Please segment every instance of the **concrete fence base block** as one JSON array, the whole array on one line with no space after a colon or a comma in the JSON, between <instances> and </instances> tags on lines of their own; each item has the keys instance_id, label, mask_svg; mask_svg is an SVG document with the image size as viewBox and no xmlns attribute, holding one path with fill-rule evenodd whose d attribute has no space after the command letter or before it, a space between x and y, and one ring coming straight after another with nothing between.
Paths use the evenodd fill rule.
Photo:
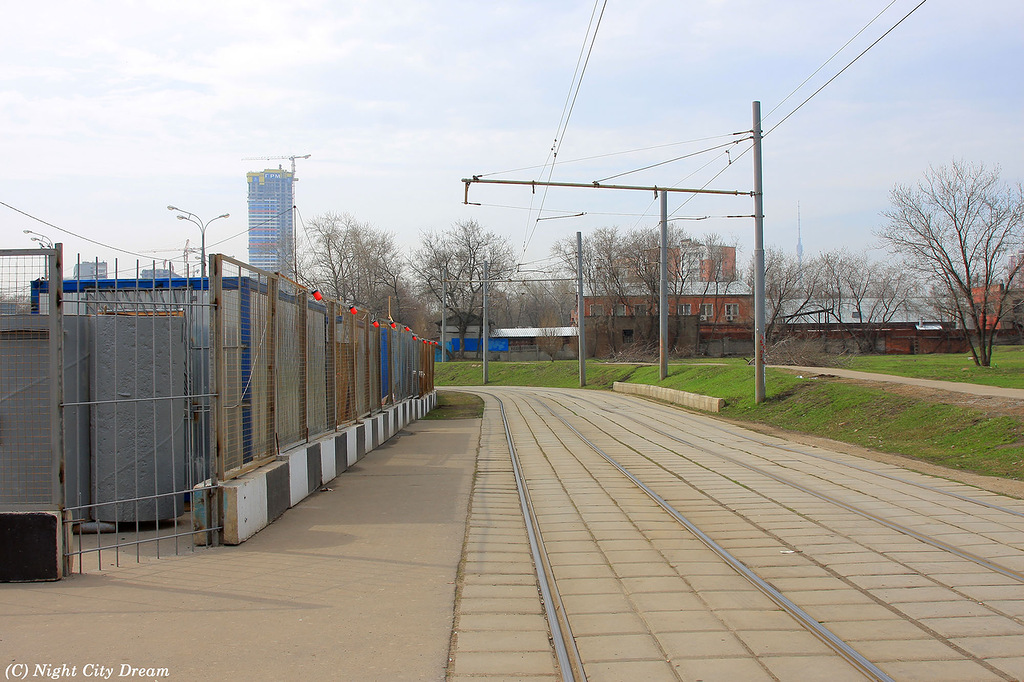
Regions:
<instances>
[{"instance_id":1,"label":"concrete fence base block","mask_svg":"<svg viewBox=\"0 0 1024 682\"><path fill-rule=\"evenodd\" d=\"M711 412L719 412L725 404L725 399L717 398L652 385L614 382L613 390L617 392L654 398L686 407Z\"/></svg>"},{"instance_id":2,"label":"concrete fence base block","mask_svg":"<svg viewBox=\"0 0 1024 682\"><path fill-rule=\"evenodd\" d=\"M223 525L222 540L224 544L236 545L248 539L282 515L286 510L320 489L372 450L399 432L390 425L401 423L404 414L419 414L429 411L433 404L432 395L410 400L311 443L303 444L279 455L277 461L219 485ZM194 516L196 530L201 530L204 513Z\"/></svg>"},{"instance_id":3,"label":"concrete fence base block","mask_svg":"<svg viewBox=\"0 0 1024 682\"><path fill-rule=\"evenodd\" d=\"M65 545L60 514L56 512L1 512L0 517L0 582L59 581L63 576L63 557Z\"/></svg>"}]
</instances>

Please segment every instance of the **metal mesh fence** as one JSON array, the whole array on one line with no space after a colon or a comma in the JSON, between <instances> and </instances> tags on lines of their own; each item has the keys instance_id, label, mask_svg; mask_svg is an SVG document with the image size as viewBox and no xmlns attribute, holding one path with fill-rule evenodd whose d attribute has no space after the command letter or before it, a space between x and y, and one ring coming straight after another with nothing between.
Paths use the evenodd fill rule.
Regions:
<instances>
[{"instance_id":1,"label":"metal mesh fence","mask_svg":"<svg viewBox=\"0 0 1024 682\"><path fill-rule=\"evenodd\" d=\"M62 492L59 482L62 455L62 435L59 406L62 399L61 349L63 340L59 287L49 287L47 283L62 280L61 250L58 244L56 249L20 250L0 250L0 509L10 511L22 509L57 510L62 506Z\"/></svg>"},{"instance_id":2,"label":"metal mesh fence","mask_svg":"<svg viewBox=\"0 0 1024 682\"><path fill-rule=\"evenodd\" d=\"M286 278L278 276L277 297L270 302L275 311L277 340L275 344L276 354L276 403L278 447L283 450L306 439L307 348L306 337L307 299L306 290Z\"/></svg>"},{"instance_id":3,"label":"metal mesh fence","mask_svg":"<svg viewBox=\"0 0 1024 682\"><path fill-rule=\"evenodd\" d=\"M126 557L174 553L193 548L201 535L194 530L191 507L198 498L207 498L212 487L210 469L209 303L203 278L176 275L168 269L136 265L121 270L115 260L113 276L64 280L65 384L63 414L65 439L65 518L72 530L72 541L67 552L72 570L94 565L101 569ZM207 520L206 529L216 527Z\"/></svg>"},{"instance_id":4,"label":"metal mesh fence","mask_svg":"<svg viewBox=\"0 0 1024 682\"><path fill-rule=\"evenodd\" d=\"M218 478L224 479L228 471L238 473L267 461L276 455L275 439L275 389L276 335L274 331L277 281L273 276L231 259L215 259L211 279L211 293L215 302L212 330L212 360L214 364L214 390L217 394L215 416L218 448L217 452Z\"/></svg>"},{"instance_id":5,"label":"metal mesh fence","mask_svg":"<svg viewBox=\"0 0 1024 682\"><path fill-rule=\"evenodd\" d=\"M218 444L217 473L220 479L232 478L274 458L279 452L381 410L383 406L422 394L426 385L421 379L421 366L433 363L433 355L425 352L427 345L415 339L407 327L376 322L363 310L313 296L313 292L280 275L263 271L225 256L216 255L211 266L211 293L214 299L213 352L217 406L214 410Z\"/></svg>"}]
</instances>

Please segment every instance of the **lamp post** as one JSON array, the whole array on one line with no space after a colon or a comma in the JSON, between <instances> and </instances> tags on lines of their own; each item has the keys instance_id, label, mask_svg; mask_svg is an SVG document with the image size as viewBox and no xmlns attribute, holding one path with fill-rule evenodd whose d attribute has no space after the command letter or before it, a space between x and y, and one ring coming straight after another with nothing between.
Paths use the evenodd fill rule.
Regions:
<instances>
[{"instance_id":1,"label":"lamp post","mask_svg":"<svg viewBox=\"0 0 1024 682\"><path fill-rule=\"evenodd\" d=\"M30 240L39 243L41 249L50 249L54 248L54 243L50 238L42 234L24 228L23 233L33 235Z\"/></svg>"},{"instance_id":2,"label":"lamp post","mask_svg":"<svg viewBox=\"0 0 1024 682\"><path fill-rule=\"evenodd\" d=\"M176 219L183 220L188 220L200 228L201 234L201 278L205 280L206 276L206 266L205 235L206 230L210 223L218 219L230 217L227 213L223 214L204 222L197 216L174 206L168 205L166 209L179 212Z\"/></svg>"}]
</instances>

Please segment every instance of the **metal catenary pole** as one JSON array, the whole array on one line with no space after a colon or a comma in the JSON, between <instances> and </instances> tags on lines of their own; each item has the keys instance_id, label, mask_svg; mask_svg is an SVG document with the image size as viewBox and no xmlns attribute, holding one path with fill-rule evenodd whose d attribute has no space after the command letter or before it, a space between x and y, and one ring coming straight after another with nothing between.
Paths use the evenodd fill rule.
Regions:
<instances>
[{"instance_id":1,"label":"metal catenary pole","mask_svg":"<svg viewBox=\"0 0 1024 682\"><path fill-rule=\"evenodd\" d=\"M753 124L754 207L755 233L754 262L754 288L755 328L754 332L755 378L755 403L762 403L766 398L764 358L765 328L765 267L763 234L762 144L760 102L755 100L752 104Z\"/></svg>"},{"instance_id":2,"label":"metal catenary pole","mask_svg":"<svg viewBox=\"0 0 1024 682\"><path fill-rule=\"evenodd\" d=\"M482 294L483 298L482 315L482 337L481 342L483 363L482 361L483 384L487 384L489 380L488 369L488 297L489 263L486 257L483 263L483 281Z\"/></svg>"},{"instance_id":3,"label":"metal catenary pole","mask_svg":"<svg viewBox=\"0 0 1024 682\"><path fill-rule=\"evenodd\" d=\"M578 304L577 308L579 371L579 382L581 388L586 386L586 359L585 316L585 304L583 284L583 266L582 233L577 231L577 254Z\"/></svg>"},{"instance_id":4,"label":"metal catenary pole","mask_svg":"<svg viewBox=\"0 0 1024 682\"><path fill-rule=\"evenodd\" d=\"M661 381L668 377L668 278L667 255L667 192L661 190L660 195L661 221L660 226L660 279L659 302L659 335L660 377Z\"/></svg>"},{"instance_id":5,"label":"metal catenary pole","mask_svg":"<svg viewBox=\"0 0 1024 682\"><path fill-rule=\"evenodd\" d=\"M539 187L552 187L654 191L656 195L660 194L664 207L665 197L668 192L692 194L737 195L753 196L755 205L755 245L754 256L755 278L755 400L759 403L765 399L763 346L765 321L764 284L763 213L761 178L761 143L760 102L753 102L754 118L754 191L681 188L650 186L610 185L596 182L586 183L486 179L476 176L461 179L465 187L464 203L469 205L469 189L472 184L494 184ZM667 346L667 319L661 330L661 345ZM667 377L667 354L663 360L662 378ZM487 375L486 358L484 365L485 384ZM662 309L667 313L667 305L663 299ZM667 218L663 217L663 225L667 223ZM662 290L667 291L667 286Z\"/></svg>"},{"instance_id":6,"label":"metal catenary pole","mask_svg":"<svg viewBox=\"0 0 1024 682\"><path fill-rule=\"evenodd\" d=\"M441 344L441 355L440 362L445 363L446 347L447 307L446 303L447 293L447 268L442 268L442 288L441 301L442 313L440 338Z\"/></svg>"}]
</instances>

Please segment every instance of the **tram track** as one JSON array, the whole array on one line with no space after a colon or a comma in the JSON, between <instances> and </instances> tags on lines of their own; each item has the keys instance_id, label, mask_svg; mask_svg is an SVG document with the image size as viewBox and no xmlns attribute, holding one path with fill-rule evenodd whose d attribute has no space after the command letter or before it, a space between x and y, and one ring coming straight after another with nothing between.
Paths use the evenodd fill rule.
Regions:
<instances>
[{"instance_id":1,"label":"tram track","mask_svg":"<svg viewBox=\"0 0 1024 682\"><path fill-rule=\"evenodd\" d=\"M858 465L852 462L838 459L805 450L751 437L745 433L741 437L747 442L775 450L830 463L868 474L873 477L883 478L903 485L944 496L1017 517L1024 518L1024 509L1014 509L992 503L935 486L925 484L890 474L880 470ZM673 417L680 417L691 424L694 417L685 411L665 406L655 401L647 401L651 406L669 411ZM715 429L721 433L737 437L736 430L717 425ZM579 400L593 405L593 401ZM608 411L607 407L599 407L603 411ZM702 427L707 427L707 423L702 423ZM719 441L718 445L725 445Z\"/></svg>"},{"instance_id":2,"label":"tram track","mask_svg":"<svg viewBox=\"0 0 1024 682\"><path fill-rule=\"evenodd\" d=\"M833 467L848 466L847 462L749 438L747 444L740 433L721 434L709 448L703 440L713 428L702 422L700 435L690 436L687 416L681 426L675 416L683 413L649 402L637 413L619 407L612 398L600 401L573 391L541 390L537 391L483 390L500 402L505 437L510 450L527 446L526 464L517 464L524 487L539 485L542 501L554 486L562 485L569 501L581 494L578 510L576 501L536 514L530 523L538 535L542 557L534 561L547 567L545 580L555 587L544 601L552 601L568 640L575 638L573 624L584 618L583 644L576 652L575 666L581 676L570 679L585 679L584 665L593 665L593 645L586 643L593 618L576 612L581 600L572 586L564 604L557 587L567 573L570 579L581 573L579 566L564 567L566 554L556 554L553 562L542 542L548 527L554 529L554 552L578 551L560 547L571 507L583 518L594 505L588 501L599 496L590 484L581 484L581 469L596 480L612 506L632 511L634 502L623 502L621 485L611 482L609 471L640 492L680 527L680 533L694 538L734 572L824 645L868 679L905 679L901 672L912 669L916 660L927 656L911 646L903 654L886 652L879 659L877 652L888 643L860 633L850 642L843 633L854 631L846 622L843 603L855 611L867 606L852 607L857 594L863 594L879 610L872 613L880 631L897 630L910 633L902 635L923 648L930 641L947 652L939 658L951 658L948 666L939 666L952 679L979 679L987 675L997 679L1017 679L1018 675L987 661L984 652L971 641L957 636L941 617L943 612L962 610L983 616L979 622L1004 623L1006 632L1024 625L1024 613L1020 606L1024 593L1016 588L1007 601L987 603L974 596L978 591L996 590L998 585L1024 583L1024 576L1013 563L1004 566L997 555L989 558L987 547L968 544L977 554L924 532L926 523L915 530L916 518L928 519L920 510L934 503L925 493L931 492L955 501L950 508L976 504L983 518L997 518L1005 512L1014 522L1019 515L1014 509L889 474L880 478L922 491L921 501L901 513L898 521L886 518L885 505L899 496L883 495L870 508L861 508L852 495L875 495L869 483L863 488L850 488L848 496L841 485L827 478L833 489L826 492L814 489L816 477L833 475L828 470L811 473L813 464L787 458L781 470L773 471L773 455L755 451L759 447L830 463ZM829 557L829 548L820 549L804 544L793 545L781 535L755 522L768 504L777 505L780 511L767 513L776 517L787 514L796 520L821 527L820 536L835 534L835 542L859 543L857 532L850 536L850 522L843 522L840 513L861 519L860 528L870 523L907 539L902 543L873 530L862 549L840 551L874 552L891 567L880 567L877 579L858 571L847 573L849 565ZM835 580L841 594L833 605L820 603L826 596L825 587L808 587L779 567L788 560L771 559L772 553L792 556L796 574L830 576L811 579L820 585L827 579ZM910 601L919 597L908 598L893 592L900 589L949 590L950 596L938 596L937 616ZM661 551L685 583L692 582L699 597L707 581L698 576L689 580L683 554ZM609 563L619 575L617 562L626 554L601 539L599 530L592 532L605 557L592 560ZM916 549L905 542L920 542L937 557L935 567L921 566L921 557L931 557L924 549ZM761 487L767 490L762 503L735 504L742 494L751 499ZM671 469L671 461L681 461L700 452L700 456L687 467ZM640 530L652 513L640 511L634 524ZM652 547L657 546L656 537L670 537L664 529L648 535ZM516 423L510 426L506 411L510 398ZM978 570L990 571L998 580L976 578ZM958 674L953 670L974 665L976 673ZM765 541L748 544L756 531L764 534ZM869 475L877 473L870 469L854 465L850 468ZM955 567L958 560L976 567L974 571ZM673 662L671 647L662 649L666 661ZM894 655L900 660L909 655L910 662L889 663ZM752 660L763 656L763 651L748 651ZM737 565L715 551L715 546L728 554ZM734 456L719 450L726 448L738 448ZM840 653L844 643L855 655ZM723 592L711 593L712 601L718 601ZM740 530L739 519L752 530ZM824 632L815 632L814 622L824 628ZM737 523L728 522L728 515L736 515ZM935 523L956 522L956 518L939 520ZM791 464L797 478L786 472ZM880 545L883 541L892 543L888 550ZM864 651L859 648L866 640L870 646ZM623 577L622 584L628 588L629 577ZM725 495L720 501L715 498L720 491ZM769 591L760 591L759 580ZM920 576L920 580L909 580L910 575ZM754 462L743 461L749 453ZM971 588L958 591L957 584ZM664 620L662 613L653 622ZM620 549L629 544L622 539ZM834 632L833 624L843 626ZM831 530L833 519L839 524ZM970 528L970 519L962 525ZM988 542L980 536L976 542ZM639 549L644 556L650 551ZM843 484L856 485L844 479Z\"/></svg>"},{"instance_id":3,"label":"tram track","mask_svg":"<svg viewBox=\"0 0 1024 682\"><path fill-rule=\"evenodd\" d=\"M606 452L588 439L565 420L548 407L549 413L559 420L595 453L638 488L667 514L696 538L717 557L769 599L782 611L790 616L803 628L868 679L891 681L891 677L766 581L709 536ZM573 649L563 638L571 637L570 616L549 608L549 617L556 620L551 629L556 652ZM524 475L520 473L517 478L528 527L532 525L539 531ZM549 559L539 554L543 548L542 540L536 543L539 552L534 561L538 568L538 580L542 586L552 580L552 572L543 568L550 565ZM514 441L508 422L503 401L496 397L501 411L503 424L511 455L515 461L514 468L520 469ZM557 596L557 587L549 591ZM566 676L563 670L563 679L575 679ZM578 659L581 672L583 661ZM558 653L560 664L563 655Z\"/></svg>"},{"instance_id":4,"label":"tram track","mask_svg":"<svg viewBox=\"0 0 1024 682\"><path fill-rule=\"evenodd\" d=\"M617 415L628 419L650 431L676 442L775 481L881 525L933 547L952 554L1016 581L1024 584L1024 573L991 560L886 518L880 515L839 499L833 495L824 493L763 468L702 446L692 439L686 439L655 426L650 421L642 422L630 416L621 414ZM956 495L960 499L981 504L986 507L1012 514L1016 511ZM639 432L633 432L635 436L652 442ZM584 416L577 414L576 416L599 428ZM936 492L946 492L938 488L921 486ZM831 462L839 464L838 460L824 458Z\"/></svg>"}]
</instances>

